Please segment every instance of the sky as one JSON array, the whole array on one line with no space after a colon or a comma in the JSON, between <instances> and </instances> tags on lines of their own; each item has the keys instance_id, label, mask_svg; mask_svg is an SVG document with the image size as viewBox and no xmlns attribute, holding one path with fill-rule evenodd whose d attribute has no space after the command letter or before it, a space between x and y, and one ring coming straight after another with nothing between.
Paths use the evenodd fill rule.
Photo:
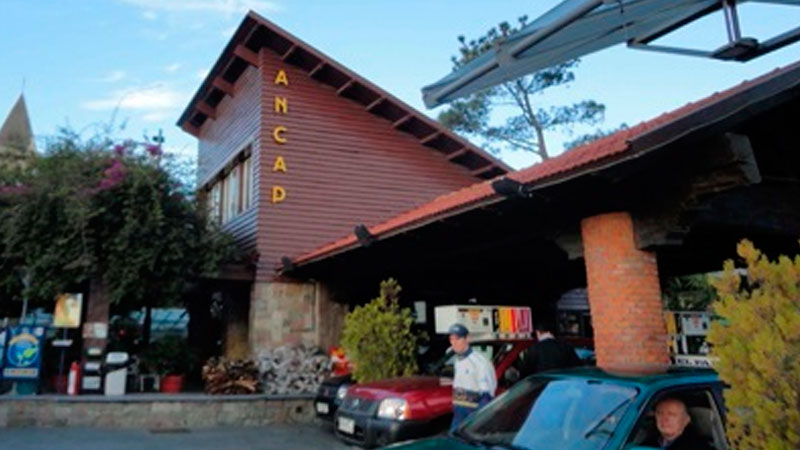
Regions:
<instances>
[{"instance_id":1,"label":"sky","mask_svg":"<svg viewBox=\"0 0 800 450\"><path fill-rule=\"evenodd\" d=\"M125 127L113 133L118 137L139 139L164 132L166 151L189 157L196 156L197 141L174 124L248 10L252 9L419 110L435 118L441 109L427 110L422 103L420 89L446 75L451 69L450 57L458 51L457 36L476 37L503 20L514 21L523 14L535 18L560 2L555 0L400 0L1 0L0 11L0 121L23 91L39 148L64 125L88 136L107 124ZM800 59L800 42L747 63L726 62L628 49L623 44L582 58L574 84L545 93L539 100L544 106L593 99L607 105L603 128L614 128L624 123L630 126ZM800 8L770 5L743 5L739 10L743 35L766 39L800 24ZM711 16L668 37L662 43L713 49L726 42L722 16ZM537 158L523 152L505 152L499 157L517 169L535 163ZM549 146L559 152L563 142L574 137L563 133L548 133Z\"/></svg>"}]
</instances>

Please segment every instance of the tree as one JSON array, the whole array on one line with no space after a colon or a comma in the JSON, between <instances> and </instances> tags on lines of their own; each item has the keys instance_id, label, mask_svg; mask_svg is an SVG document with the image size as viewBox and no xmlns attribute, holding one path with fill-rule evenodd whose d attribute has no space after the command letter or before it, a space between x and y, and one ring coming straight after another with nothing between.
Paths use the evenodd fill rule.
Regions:
<instances>
[{"instance_id":1,"label":"tree","mask_svg":"<svg viewBox=\"0 0 800 450\"><path fill-rule=\"evenodd\" d=\"M746 264L747 273L746 280L736 271L732 259L725 262L723 276L709 278L719 294L719 300L712 306L722 320L713 322L708 338L713 345L712 356L718 357L715 367L723 380L732 386L724 393L728 412L728 434L733 448L745 450L754 449L786 450L800 448L800 255L793 259L783 256L772 262L749 241L743 240L736 249Z\"/></svg>"},{"instance_id":2,"label":"tree","mask_svg":"<svg viewBox=\"0 0 800 450\"><path fill-rule=\"evenodd\" d=\"M544 161L551 156L545 140L545 130L562 129L568 131L576 124L595 125L603 120L605 106L593 100L585 100L570 105L545 108L537 105L536 96L550 88L567 85L575 79L574 71L578 64L578 60L572 60L488 89L452 103L450 107L439 115L439 121L456 132L486 139L489 144L501 144L506 148L533 152ZM467 41L463 35L458 38L461 45L458 56L452 57L454 69L458 69L492 48L527 24L527 15L518 18L519 28L512 27L508 22L503 22L489 30L485 35L476 40ZM493 111L502 106L511 106L513 111L503 125L493 125L490 120ZM498 148L489 145L490 150L497 152Z\"/></svg>"},{"instance_id":3,"label":"tree","mask_svg":"<svg viewBox=\"0 0 800 450\"><path fill-rule=\"evenodd\" d=\"M671 278L664 283L662 296L664 305L667 310L676 311L706 311L712 302L716 297L716 292L704 274L694 274L692 275L679 276Z\"/></svg>"},{"instance_id":4,"label":"tree","mask_svg":"<svg viewBox=\"0 0 800 450\"><path fill-rule=\"evenodd\" d=\"M410 330L414 320L408 308L399 308L399 294L401 289L396 280L390 279L381 283L379 296L363 306L358 306L351 312L346 315L342 333L341 344L354 367L352 374L354 379L360 383L393 377L411 375L417 372L415 353L419 337Z\"/></svg>"},{"instance_id":5,"label":"tree","mask_svg":"<svg viewBox=\"0 0 800 450\"><path fill-rule=\"evenodd\" d=\"M35 301L51 301L57 293L89 281L100 281L107 286L111 301L124 310L177 302L189 280L217 271L219 263L233 254L232 239L211 226L190 188L179 183L173 174L176 160L162 153L160 145L150 142L115 142L107 137L97 137L82 141L76 133L66 130L48 144L44 155L35 157L26 170L0 174L0 296L7 298L23 296Z\"/></svg>"}]
</instances>

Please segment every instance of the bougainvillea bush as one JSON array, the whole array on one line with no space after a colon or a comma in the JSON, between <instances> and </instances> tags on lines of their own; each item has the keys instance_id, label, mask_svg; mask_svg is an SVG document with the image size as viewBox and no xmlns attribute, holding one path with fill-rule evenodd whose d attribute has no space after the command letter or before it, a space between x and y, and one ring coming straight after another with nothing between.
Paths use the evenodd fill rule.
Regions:
<instances>
[{"instance_id":1,"label":"bougainvillea bush","mask_svg":"<svg viewBox=\"0 0 800 450\"><path fill-rule=\"evenodd\" d=\"M164 154L159 144L151 142L115 141L109 138L81 139L76 133L64 131L47 144L45 151L31 160L24 170L0 173L0 301L24 296L33 301L51 301L56 294L84 282L103 282L113 302L129 308L175 303L188 281L203 274L213 273L224 259L231 256L233 247L230 238L210 225L190 185L181 182L179 167L173 157Z\"/></svg>"}]
</instances>

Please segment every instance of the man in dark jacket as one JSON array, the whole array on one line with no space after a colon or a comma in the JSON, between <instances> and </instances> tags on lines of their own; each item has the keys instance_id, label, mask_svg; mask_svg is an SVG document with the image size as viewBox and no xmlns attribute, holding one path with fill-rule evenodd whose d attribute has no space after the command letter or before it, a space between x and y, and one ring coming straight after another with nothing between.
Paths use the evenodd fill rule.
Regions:
<instances>
[{"instance_id":1,"label":"man in dark jacket","mask_svg":"<svg viewBox=\"0 0 800 450\"><path fill-rule=\"evenodd\" d=\"M528 351L521 368L521 376L525 376L544 371L574 367L580 365L581 363L573 347L568 344L556 340L552 333L552 328L545 322L537 322L535 325L535 330L537 341Z\"/></svg>"},{"instance_id":2,"label":"man in dark jacket","mask_svg":"<svg viewBox=\"0 0 800 450\"><path fill-rule=\"evenodd\" d=\"M656 424L658 434L642 444L650 447L672 450L714 450L711 445L689 427L691 420L684 402L676 398L669 397L659 401L655 408Z\"/></svg>"}]
</instances>

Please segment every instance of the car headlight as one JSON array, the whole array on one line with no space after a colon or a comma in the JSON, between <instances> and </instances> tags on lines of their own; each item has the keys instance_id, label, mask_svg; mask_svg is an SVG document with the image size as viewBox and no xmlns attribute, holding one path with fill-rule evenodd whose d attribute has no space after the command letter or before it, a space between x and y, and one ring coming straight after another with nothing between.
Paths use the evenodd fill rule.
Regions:
<instances>
[{"instance_id":1,"label":"car headlight","mask_svg":"<svg viewBox=\"0 0 800 450\"><path fill-rule=\"evenodd\" d=\"M347 392L349 385L345 384L344 384L340 386L339 387L336 392L336 399L340 401L344 399L347 393Z\"/></svg>"},{"instance_id":2,"label":"car headlight","mask_svg":"<svg viewBox=\"0 0 800 450\"><path fill-rule=\"evenodd\" d=\"M379 406L377 415L381 418L386 418L391 419L402 420L406 418L407 408L407 404L406 400L398 398L389 398L382 400Z\"/></svg>"}]
</instances>

